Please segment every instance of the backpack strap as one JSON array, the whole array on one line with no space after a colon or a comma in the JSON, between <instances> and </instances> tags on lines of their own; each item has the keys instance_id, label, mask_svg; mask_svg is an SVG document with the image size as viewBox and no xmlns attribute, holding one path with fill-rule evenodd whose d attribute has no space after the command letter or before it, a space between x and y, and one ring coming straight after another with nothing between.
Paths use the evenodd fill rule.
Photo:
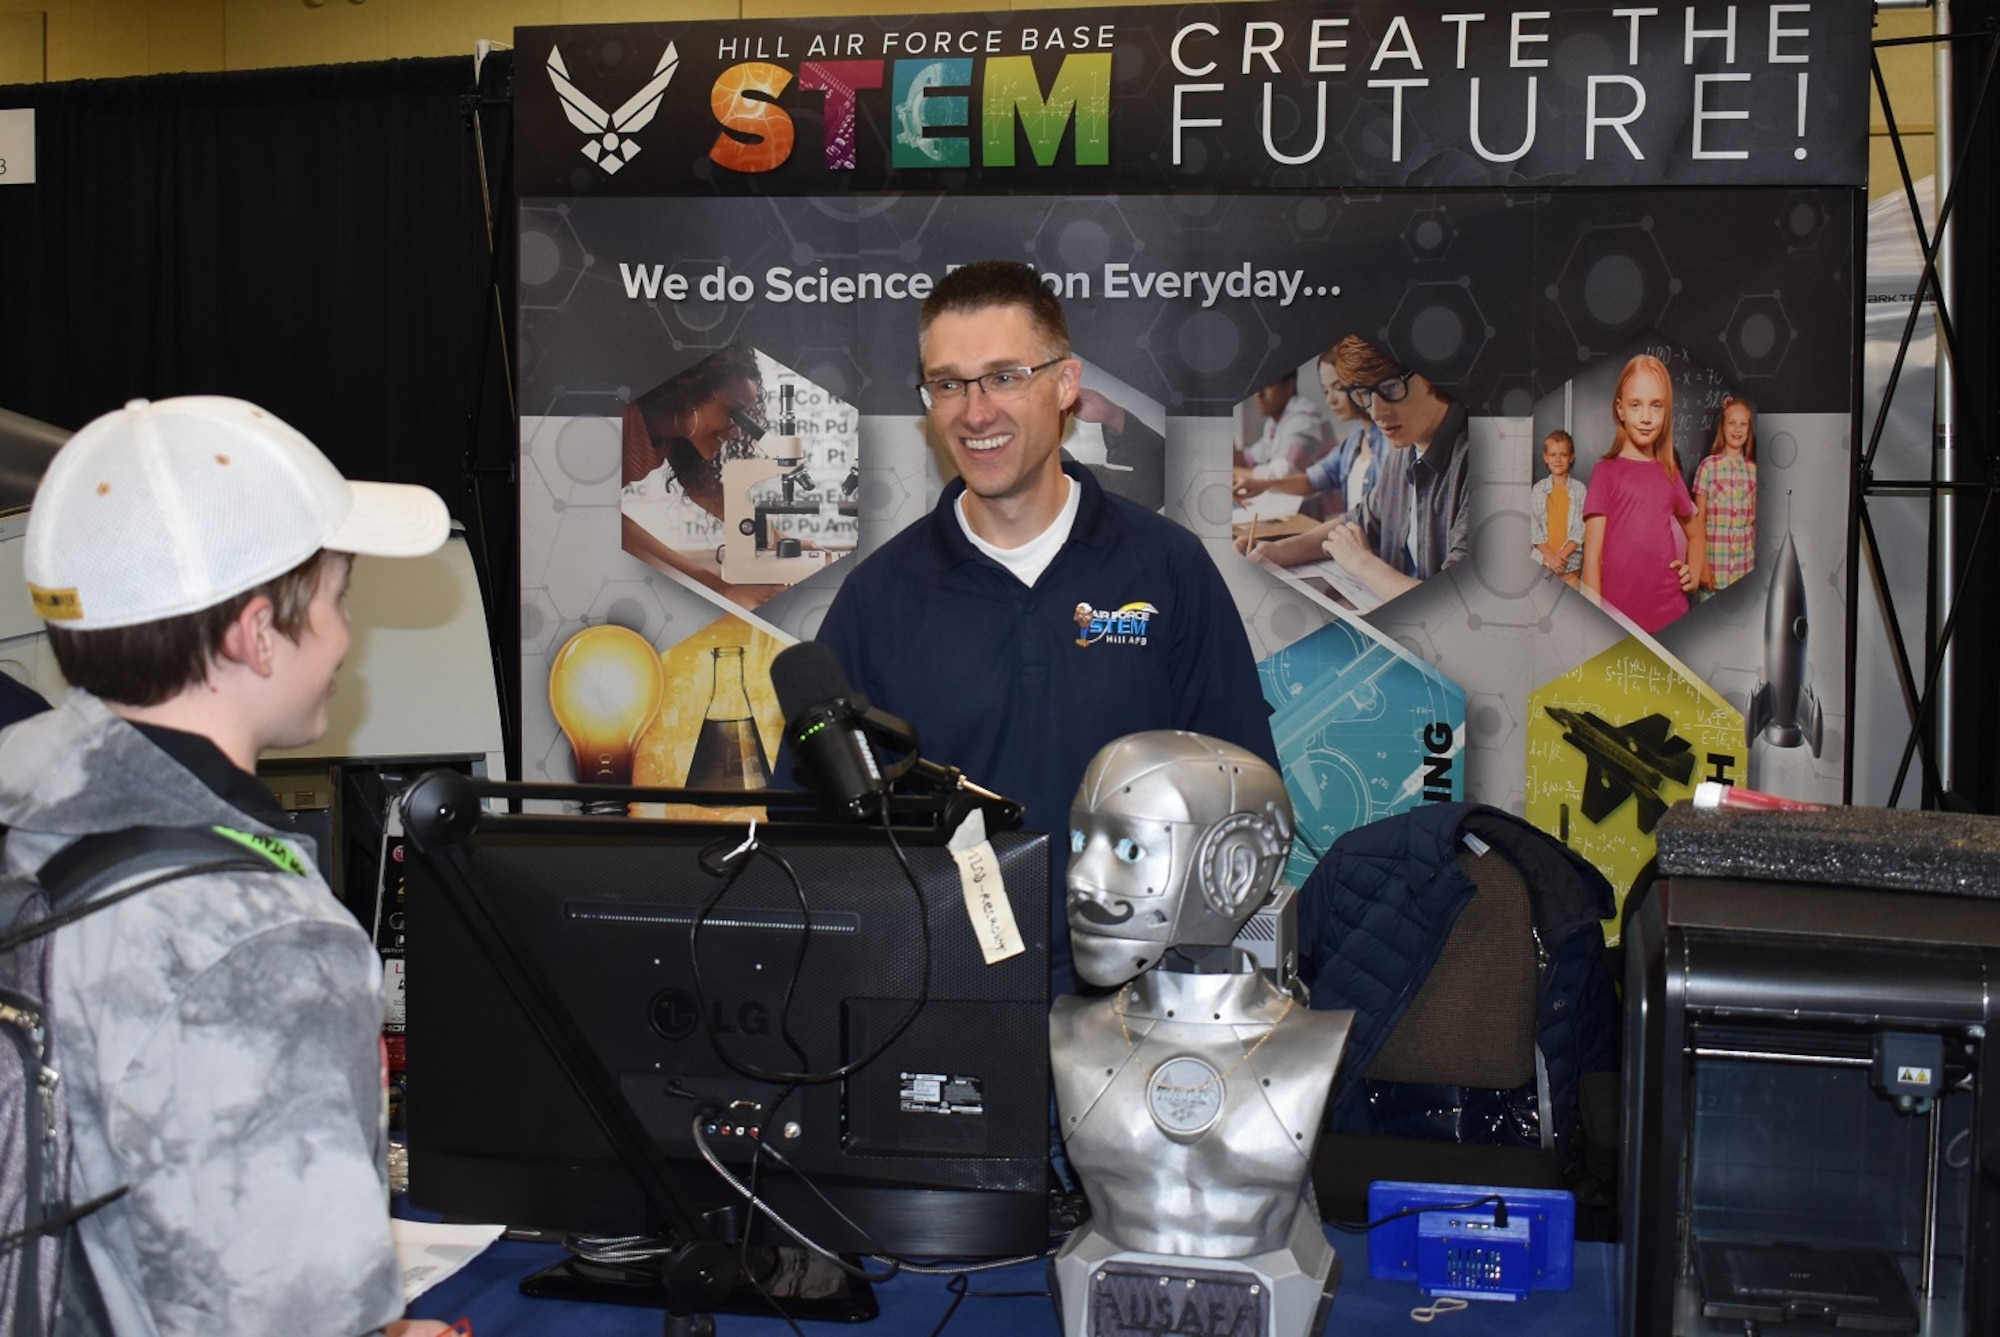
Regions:
<instances>
[{"instance_id":1,"label":"backpack strap","mask_svg":"<svg viewBox=\"0 0 2000 1337\"><path fill-rule=\"evenodd\" d=\"M307 867L286 845L274 839L225 827L189 828L143 826L82 836L46 861L36 875L49 892L51 912L37 922L0 937L0 953L9 952L117 902L162 884L188 877L227 871L304 873ZM93 899L93 893L109 883L129 876L141 879L107 896Z\"/></svg>"},{"instance_id":2,"label":"backpack strap","mask_svg":"<svg viewBox=\"0 0 2000 1337\"><path fill-rule=\"evenodd\" d=\"M65 1207L43 1219L40 1223L0 1238L0 1256L22 1247L44 1236L58 1234L105 1206L129 1193L129 1186L122 1186L83 1203Z\"/></svg>"},{"instance_id":3,"label":"backpack strap","mask_svg":"<svg viewBox=\"0 0 2000 1337\"><path fill-rule=\"evenodd\" d=\"M306 874L306 864L282 841L226 827L132 827L78 838L55 854L35 875L48 894L48 916L0 937L0 956L155 886L212 872ZM0 1242L0 1255L25 1248L28 1259L14 1297L17 1323L32 1324L40 1313L40 1270L36 1264L37 1239L61 1233L127 1192L122 1186L87 1202L67 1205ZM137 879L104 897L93 897L97 890L128 879Z\"/></svg>"}]
</instances>

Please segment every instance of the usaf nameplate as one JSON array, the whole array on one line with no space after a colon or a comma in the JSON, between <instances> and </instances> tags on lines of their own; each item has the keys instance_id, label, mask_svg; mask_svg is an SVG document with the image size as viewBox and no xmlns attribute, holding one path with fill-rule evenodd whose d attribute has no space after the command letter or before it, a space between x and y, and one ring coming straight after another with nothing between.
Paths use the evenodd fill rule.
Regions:
<instances>
[{"instance_id":1,"label":"usaf nameplate","mask_svg":"<svg viewBox=\"0 0 2000 1337\"><path fill-rule=\"evenodd\" d=\"M1087 1337L1154 1337L1170 1333L1177 1337L1262 1337L1270 1331L1269 1291L1252 1272L1171 1267L1112 1261L1093 1273L1088 1308Z\"/></svg>"}]
</instances>

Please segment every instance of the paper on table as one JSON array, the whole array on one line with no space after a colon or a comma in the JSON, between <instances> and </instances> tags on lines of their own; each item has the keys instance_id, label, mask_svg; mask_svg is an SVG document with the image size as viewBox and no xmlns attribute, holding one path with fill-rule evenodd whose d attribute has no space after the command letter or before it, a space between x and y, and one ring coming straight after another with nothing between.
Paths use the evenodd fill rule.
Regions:
<instances>
[{"instance_id":1,"label":"paper on table","mask_svg":"<svg viewBox=\"0 0 2000 1337\"><path fill-rule=\"evenodd\" d=\"M1324 582L1341 599L1355 610L1365 612L1376 608L1383 602L1382 598L1363 582L1329 558L1280 570L1280 574L1308 583L1316 579Z\"/></svg>"},{"instance_id":2,"label":"paper on table","mask_svg":"<svg viewBox=\"0 0 2000 1337\"><path fill-rule=\"evenodd\" d=\"M460 1270L502 1234L506 1227L499 1225L468 1225L426 1222L392 1218L392 1232L406 1304Z\"/></svg>"},{"instance_id":3,"label":"paper on table","mask_svg":"<svg viewBox=\"0 0 2000 1337\"><path fill-rule=\"evenodd\" d=\"M1236 523L1247 522L1252 515L1265 519L1277 519L1296 514L1306 499L1300 495L1266 491L1250 497L1236 499L1232 512L1232 521Z\"/></svg>"}]
</instances>

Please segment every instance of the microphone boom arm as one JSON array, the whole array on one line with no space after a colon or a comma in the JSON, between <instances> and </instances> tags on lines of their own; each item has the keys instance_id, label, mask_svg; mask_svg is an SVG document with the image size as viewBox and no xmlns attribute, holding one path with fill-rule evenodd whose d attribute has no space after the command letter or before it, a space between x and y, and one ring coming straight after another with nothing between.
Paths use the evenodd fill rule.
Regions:
<instances>
[{"instance_id":1,"label":"microphone boom arm","mask_svg":"<svg viewBox=\"0 0 2000 1337\"><path fill-rule=\"evenodd\" d=\"M883 780L891 785L907 780L911 784L939 800L942 824L953 829L975 807L985 812L988 831L1018 829L1024 813L1021 804L970 781L958 768L921 758L916 730L908 722L873 705L856 690L850 699L858 713L856 722L868 737L903 755L880 769Z\"/></svg>"}]
</instances>

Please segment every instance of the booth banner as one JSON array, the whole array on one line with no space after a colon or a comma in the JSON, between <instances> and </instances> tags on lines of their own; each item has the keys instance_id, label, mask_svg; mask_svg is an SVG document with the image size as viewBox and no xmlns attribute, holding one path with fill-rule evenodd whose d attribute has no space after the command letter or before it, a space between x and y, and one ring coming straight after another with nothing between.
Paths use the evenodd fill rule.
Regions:
<instances>
[{"instance_id":1,"label":"booth banner","mask_svg":"<svg viewBox=\"0 0 2000 1337\"><path fill-rule=\"evenodd\" d=\"M858 191L1179 190L1681 184L1865 184L1870 14L1865 6L1798 3L1630 6L1605 0L1445 13L1403 3L1208 5L521 29L516 35L517 185L520 195L819 194Z\"/></svg>"},{"instance_id":2,"label":"booth banner","mask_svg":"<svg viewBox=\"0 0 2000 1337\"><path fill-rule=\"evenodd\" d=\"M1086 393L1064 445L1107 486L1206 538L1247 622L1310 859L1351 826L1424 802L1468 798L1524 813L1599 864L1623 892L1649 856L1657 811L1711 777L1818 799L1839 797L1844 739L1843 614L1868 16L1799 5L1633 11L1583 7L1446 19L1377 6L1268 6L524 29L517 40L524 770L531 779L631 774L632 758L694 758L697 732L739 710L767 768L783 722L755 670L777 644L812 635L849 565L929 507L943 484L915 393L917 307L949 267L991 257L1027 261L1062 295ZM1276 383L1360 463L1317 495L1240 495ZM550 702L550 674L627 704L625 747L580 742ZM1375 511L1374 555L1411 575L1384 590L1355 579L1323 544L1342 517ZM1274 165L1263 148L1264 86L1306 137L1324 87L1327 142L1311 164ZM658 672L578 666L578 634L610 623L652 648ZM1382 361L1371 430L1330 368L1350 335ZM1390 497L1420 453L1454 480L1422 519ZM1104 91L1062 102L1065 130L1041 134L1070 61L1105 57ZM1594 589L1560 552L1589 512L1599 528ZM1616 87L1647 107L1625 130L1584 133ZM1338 18L1348 46L1312 57L1296 36ZM1210 111L1178 83L1207 81L1252 112ZM1708 588L1679 591L1692 543L1710 555ZM1535 145L1510 165L1481 154L1525 139L1531 106ZM921 168L896 147L957 154L969 164ZM1008 54L1027 60L1005 100L990 90ZM853 63L838 97L815 60ZM1193 178L1172 161L1176 144L1208 155ZM1093 123L1109 137L1104 162L1084 161ZM687 782L677 763L648 768L649 781ZM1781 119L1766 101L1780 82L1795 100ZM1139 612L1107 606L1102 635ZM770 145L763 168L733 153Z\"/></svg>"}]
</instances>

